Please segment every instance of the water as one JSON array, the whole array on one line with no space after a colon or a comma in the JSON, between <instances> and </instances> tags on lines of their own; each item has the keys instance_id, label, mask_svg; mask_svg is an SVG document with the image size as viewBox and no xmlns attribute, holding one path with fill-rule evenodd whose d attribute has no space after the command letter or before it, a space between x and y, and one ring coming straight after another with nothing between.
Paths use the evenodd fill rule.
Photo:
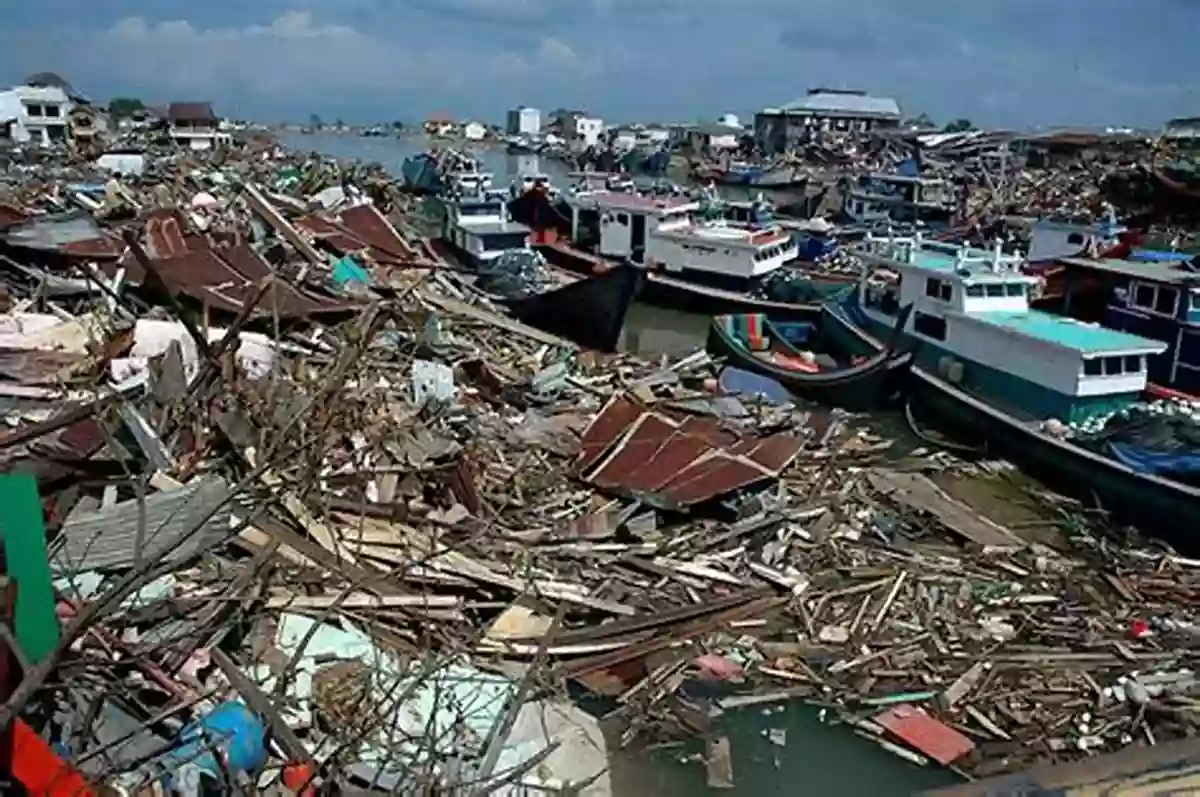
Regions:
<instances>
[{"instance_id":1,"label":"water","mask_svg":"<svg viewBox=\"0 0 1200 797\"><path fill-rule=\"evenodd\" d=\"M297 151L314 151L331 157L381 163L391 174L398 177L404 160L413 155L428 151L433 141L423 135L407 135L399 137L367 137L344 134L310 134L280 134L280 141L284 146ZM525 175L544 174L557 184L564 185L571 181L567 173L575 169L563 161L534 154L508 154L504 145L477 143L469 146L455 145L473 154L480 162L483 170L493 174L496 187L505 187L514 180Z\"/></svg>"}]
</instances>

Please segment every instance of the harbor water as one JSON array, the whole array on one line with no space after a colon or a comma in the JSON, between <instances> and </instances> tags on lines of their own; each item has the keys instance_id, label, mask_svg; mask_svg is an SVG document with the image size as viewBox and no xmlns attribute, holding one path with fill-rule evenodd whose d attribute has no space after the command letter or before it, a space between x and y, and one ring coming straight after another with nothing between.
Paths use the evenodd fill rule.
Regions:
<instances>
[{"instance_id":1,"label":"harbor water","mask_svg":"<svg viewBox=\"0 0 1200 797\"><path fill-rule=\"evenodd\" d=\"M661 797L696 797L707 794L728 796L811 795L818 797L886 797L914 794L958 781L956 774L935 767L923 768L902 759L855 735L848 727L822 724L816 707L786 702L729 711L715 722L712 735L724 735L730 742L734 788L710 788L706 783L703 740L693 739L677 745L640 752L620 751L611 757L614 797L634 797L651 794ZM680 357L704 346L709 318L639 304L630 309L622 337L624 351L647 357ZM430 142L423 136L384 138L319 134L283 136L282 143L295 151L315 151L328 156L380 163L395 175L406 157L426 150ZM541 172L560 184L568 182L571 167L557 160L533 155L509 155L501 145L474 149L484 170L492 172L499 187L523 175ZM903 424L884 418L879 423L890 431L902 431Z\"/></svg>"}]
</instances>

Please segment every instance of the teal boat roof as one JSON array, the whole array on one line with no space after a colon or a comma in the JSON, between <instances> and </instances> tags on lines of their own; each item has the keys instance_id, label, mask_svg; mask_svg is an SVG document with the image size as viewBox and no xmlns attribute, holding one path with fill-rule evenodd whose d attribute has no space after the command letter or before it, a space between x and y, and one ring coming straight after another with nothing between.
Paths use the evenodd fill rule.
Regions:
<instances>
[{"instance_id":1,"label":"teal boat roof","mask_svg":"<svg viewBox=\"0 0 1200 797\"><path fill-rule=\"evenodd\" d=\"M1129 353L1160 353L1167 348L1165 343L1071 319L1031 310L1022 312L996 311L964 314L963 317L1008 330L1024 337L1033 338L1076 351L1083 355Z\"/></svg>"}]
</instances>

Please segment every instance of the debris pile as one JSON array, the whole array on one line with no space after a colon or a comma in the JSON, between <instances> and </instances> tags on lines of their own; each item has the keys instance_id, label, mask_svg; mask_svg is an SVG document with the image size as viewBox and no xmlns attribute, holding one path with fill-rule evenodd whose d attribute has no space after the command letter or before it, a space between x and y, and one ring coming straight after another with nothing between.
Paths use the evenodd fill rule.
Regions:
<instances>
[{"instance_id":1,"label":"debris pile","mask_svg":"<svg viewBox=\"0 0 1200 797\"><path fill-rule=\"evenodd\" d=\"M937 456L902 471L886 458L891 443L840 415L714 393L714 365L704 353L663 364L587 352L443 290L447 278L408 236L403 204L379 178L269 149L246 149L152 161L155 182L116 181L100 201L52 180L9 197L0 234L0 270L7 288L0 332L7 590L3 696L26 776L68 782L86 794L117 785L135 794L154 785L178 792L276 786L302 794L332 784L390 792L519 793L530 787L602 795L608 788L606 740L595 714L620 723L619 744L701 732L716 755L730 747L711 720L715 709L778 695L808 700L904 757L982 774L1192 734L1195 562L1083 535L1064 551L1029 543L947 494L925 472L968 467ZM568 688L588 691L604 705L590 713L568 699ZM696 693L697 682L722 685L723 697Z\"/></svg>"}]
</instances>

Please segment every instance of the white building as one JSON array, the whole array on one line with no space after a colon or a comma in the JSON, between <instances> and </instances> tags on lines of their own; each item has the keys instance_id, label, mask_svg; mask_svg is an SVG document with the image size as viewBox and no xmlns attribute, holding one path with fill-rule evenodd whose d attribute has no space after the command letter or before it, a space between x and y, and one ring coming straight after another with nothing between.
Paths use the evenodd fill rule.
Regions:
<instances>
[{"instance_id":1,"label":"white building","mask_svg":"<svg viewBox=\"0 0 1200 797\"><path fill-rule=\"evenodd\" d=\"M476 121L469 121L462 125L462 134L465 139L473 141L479 141L485 138L487 134L487 127L483 123Z\"/></svg>"},{"instance_id":2,"label":"white building","mask_svg":"<svg viewBox=\"0 0 1200 797\"><path fill-rule=\"evenodd\" d=\"M214 148L222 138L226 138L229 134L222 134L219 129L219 120L209 103L181 102L169 104L167 115L170 138L180 146L196 150L206 150Z\"/></svg>"},{"instance_id":3,"label":"white building","mask_svg":"<svg viewBox=\"0 0 1200 797\"><path fill-rule=\"evenodd\" d=\"M11 135L14 143L30 143L45 145L66 141L68 132L68 116L72 103L66 91L59 86L41 86L20 85L0 93L0 123L11 122Z\"/></svg>"},{"instance_id":4,"label":"white building","mask_svg":"<svg viewBox=\"0 0 1200 797\"><path fill-rule=\"evenodd\" d=\"M604 125L602 120L598 118L581 115L574 117L574 137L578 140L582 141L587 147L596 146L604 129Z\"/></svg>"},{"instance_id":5,"label":"white building","mask_svg":"<svg viewBox=\"0 0 1200 797\"><path fill-rule=\"evenodd\" d=\"M510 135L522 135L535 136L540 134L542 122L540 109L520 106L507 112L506 133Z\"/></svg>"}]
</instances>

